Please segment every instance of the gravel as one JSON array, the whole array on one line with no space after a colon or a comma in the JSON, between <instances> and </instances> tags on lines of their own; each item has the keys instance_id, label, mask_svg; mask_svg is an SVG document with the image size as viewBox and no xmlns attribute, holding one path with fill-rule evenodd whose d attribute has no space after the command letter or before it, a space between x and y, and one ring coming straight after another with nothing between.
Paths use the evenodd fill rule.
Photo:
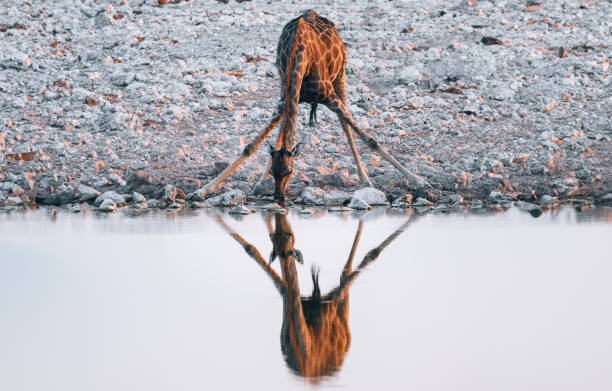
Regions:
<instances>
[{"instance_id":1,"label":"gravel","mask_svg":"<svg viewBox=\"0 0 612 391\"><path fill-rule=\"evenodd\" d=\"M277 40L284 24L304 10L290 2L208 2L180 1L161 6L156 1L103 3L91 1L6 1L0 14L0 207L21 203L55 205L94 201L107 192L144 195L148 207L184 206L185 201L203 203L197 191L230 163L266 124L279 98L278 77L274 64ZM347 104L354 117L399 161L428 180L434 190L413 189L395 169L356 140L374 186L392 201L408 194L435 202L451 196L475 202L496 203L517 199L536 204L542 199L593 198L596 202L612 191L612 86L609 63L612 52L612 2L546 1L535 7L521 1L416 1L406 2L309 2L309 6L335 22L348 49ZM336 117L320 106L317 127L308 126L309 105L300 106L296 137L306 143L288 193L311 203L325 202L325 194L350 194L361 188L353 159ZM261 148L237 173L225 181L220 193L235 189L248 196L268 162L267 148ZM265 186L261 200L269 196L273 186ZM303 192L319 187L309 200Z\"/></svg>"}]
</instances>

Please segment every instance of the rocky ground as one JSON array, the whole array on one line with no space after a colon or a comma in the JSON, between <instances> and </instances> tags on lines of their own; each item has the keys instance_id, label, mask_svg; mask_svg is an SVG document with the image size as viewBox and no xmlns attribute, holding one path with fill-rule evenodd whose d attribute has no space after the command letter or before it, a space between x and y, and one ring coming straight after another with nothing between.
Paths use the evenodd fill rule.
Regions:
<instances>
[{"instance_id":1,"label":"rocky ground","mask_svg":"<svg viewBox=\"0 0 612 391\"><path fill-rule=\"evenodd\" d=\"M202 201L195 192L228 165L266 124L279 97L278 75L274 65L276 42L285 23L309 7L334 21L348 49L348 98L350 112L401 162L429 180L436 192L411 187L394 168L357 142L374 185L396 206L419 203L488 205L521 200L532 206L576 197L594 203L612 200L612 87L609 64L612 51L612 1L426 1L266 2L168 1L148 0L128 1L6 1L0 12L0 208L6 210L29 204L64 204L88 202L108 212L129 202L137 208L241 204L244 195L249 197L267 162L267 148L263 148L223 185L224 196ZM337 120L324 106L319 108L319 126L307 126L309 106L302 105L296 136L306 142L289 190L296 201L362 206L367 197L351 197L352 192L360 188L353 160ZM262 199L273 190L267 182Z\"/></svg>"}]
</instances>

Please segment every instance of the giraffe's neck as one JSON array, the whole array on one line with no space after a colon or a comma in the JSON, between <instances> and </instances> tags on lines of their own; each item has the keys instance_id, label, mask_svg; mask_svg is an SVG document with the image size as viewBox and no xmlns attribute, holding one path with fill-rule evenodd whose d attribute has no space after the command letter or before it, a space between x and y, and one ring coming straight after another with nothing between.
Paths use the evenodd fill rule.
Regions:
<instances>
[{"instance_id":1,"label":"giraffe's neck","mask_svg":"<svg viewBox=\"0 0 612 391\"><path fill-rule=\"evenodd\" d=\"M301 18L298 23L286 72L285 99L285 110L286 114L284 120L281 131L281 136L282 140L281 145L287 150L291 150L295 143L295 136L299 99L303 75L304 46L302 42L303 37L302 35L304 28L304 22Z\"/></svg>"}]
</instances>

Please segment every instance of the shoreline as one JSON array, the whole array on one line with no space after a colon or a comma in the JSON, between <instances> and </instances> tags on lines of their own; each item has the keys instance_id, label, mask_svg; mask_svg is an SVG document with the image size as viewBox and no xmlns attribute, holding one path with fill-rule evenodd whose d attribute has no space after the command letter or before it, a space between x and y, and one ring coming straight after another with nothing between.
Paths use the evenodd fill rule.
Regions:
<instances>
[{"instance_id":1,"label":"shoreline","mask_svg":"<svg viewBox=\"0 0 612 391\"><path fill-rule=\"evenodd\" d=\"M66 0L53 3L53 7L5 7L0 12L0 95L0 208L17 204L65 205L91 201L111 190L129 199L134 192L167 205L198 202L197 191L240 155L244 147L264 128L278 98L278 78L274 63L276 43L283 25L303 10L286 3L237 2L206 4L187 2L158 6L156 1L121 5L77 4ZM348 6L315 0L310 6L336 23L349 53L347 76L348 108L356 119L406 168L424 177L437 190L430 192L410 186L396 170L356 140L365 167L376 189L382 190L389 202L421 198L437 205L459 199L487 204L518 200L540 205L542 199L581 199L598 205L612 198L612 99L609 36L611 3L593 1L587 5L547 3L525 8L523 3L454 1L433 5L423 0L406 4L353 2ZM308 127L308 105L300 105L296 139L306 142L288 193L294 201L308 188L318 188L330 198L345 192L343 202L360 187L353 159L337 119L326 108L319 108L319 126ZM267 148L262 148L212 196L234 189L242 191L248 199L268 160ZM269 179L255 199L266 203L274 187ZM277 129L268 140L274 144Z\"/></svg>"}]
</instances>

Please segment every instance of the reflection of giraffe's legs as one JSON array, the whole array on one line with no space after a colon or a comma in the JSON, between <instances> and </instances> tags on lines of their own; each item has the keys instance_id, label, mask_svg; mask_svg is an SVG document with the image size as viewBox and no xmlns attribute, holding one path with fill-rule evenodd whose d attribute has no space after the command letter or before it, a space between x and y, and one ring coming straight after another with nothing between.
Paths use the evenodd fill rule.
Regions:
<instances>
[{"instance_id":1,"label":"reflection of giraffe's legs","mask_svg":"<svg viewBox=\"0 0 612 391\"><path fill-rule=\"evenodd\" d=\"M426 180L404 168L401 164L382 148L378 142L370 135L367 132L360 128L341 100L335 95L335 94L329 98L325 104L342 119L348 123L351 127L360 137L365 143L369 147L394 166L408 179L415 182L419 186L430 186Z\"/></svg>"},{"instance_id":2,"label":"reflection of giraffe's legs","mask_svg":"<svg viewBox=\"0 0 612 391\"><path fill-rule=\"evenodd\" d=\"M352 273L352 269L353 261L361 236L363 228L363 222L364 221L360 220L354 239L348 259L343 269L342 274L340 280L340 287L346 279L347 280ZM338 309L339 313L343 313L348 320L349 298L348 289L346 290L339 290L339 305Z\"/></svg>"},{"instance_id":3,"label":"reflection of giraffe's legs","mask_svg":"<svg viewBox=\"0 0 612 391\"><path fill-rule=\"evenodd\" d=\"M284 116L284 106L282 102L280 102L277 107L266 129L258 135L256 139L245 147L240 157L233 163L224 170L211 182L202 188L204 192L200 195L203 197L207 194L213 192L220 183L222 181L230 175L246 160L255 153L265 139Z\"/></svg>"},{"instance_id":4,"label":"reflection of giraffe's legs","mask_svg":"<svg viewBox=\"0 0 612 391\"><path fill-rule=\"evenodd\" d=\"M415 221L415 217L412 216L392 234L376 247L371 250L366 254L356 270L352 271L345 278L343 270L343 277L339 286L327 295L325 299L328 300L334 300L339 297L345 292L364 269L371 263L376 260L382 251L395 239L402 233L403 233L408 226ZM360 231L358 228L358 233L360 236Z\"/></svg>"},{"instance_id":5,"label":"reflection of giraffe's legs","mask_svg":"<svg viewBox=\"0 0 612 391\"><path fill-rule=\"evenodd\" d=\"M373 187L372 183L364 169L349 126L340 115L338 115L341 127L346 136L357 167L358 174L362 185ZM345 74L343 71L332 84L333 89L338 97L346 107L346 97Z\"/></svg>"},{"instance_id":6,"label":"reflection of giraffe's legs","mask_svg":"<svg viewBox=\"0 0 612 391\"><path fill-rule=\"evenodd\" d=\"M284 283L278 274L270 267L256 247L248 242L227 225L220 215L216 214L213 216L217 222L226 232L240 244L248 255L258 263L261 268L265 271L272 280L279 291L283 289Z\"/></svg>"},{"instance_id":7,"label":"reflection of giraffe's legs","mask_svg":"<svg viewBox=\"0 0 612 391\"><path fill-rule=\"evenodd\" d=\"M352 265L355 254L359 243L363 228L363 222L364 221L360 220L351 249L347 262L344 267L342 272L341 281L347 278L352 272Z\"/></svg>"}]
</instances>

